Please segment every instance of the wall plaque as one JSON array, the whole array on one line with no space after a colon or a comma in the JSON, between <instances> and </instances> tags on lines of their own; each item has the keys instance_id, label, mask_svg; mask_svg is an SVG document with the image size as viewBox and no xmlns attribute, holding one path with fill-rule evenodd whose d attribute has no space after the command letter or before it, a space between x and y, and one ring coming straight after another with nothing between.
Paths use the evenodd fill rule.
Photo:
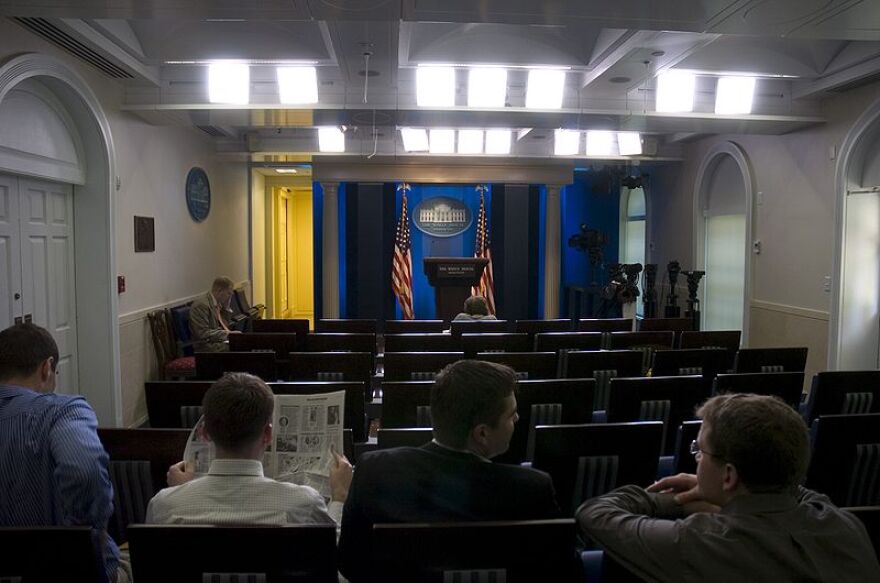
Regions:
<instances>
[{"instance_id":1,"label":"wall plaque","mask_svg":"<svg viewBox=\"0 0 880 583\"><path fill-rule=\"evenodd\" d=\"M422 232L429 235L439 237L451 237L466 231L471 224L473 219L472 212L462 201L447 197L432 197L419 203L412 214L414 225Z\"/></svg>"}]
</instances>

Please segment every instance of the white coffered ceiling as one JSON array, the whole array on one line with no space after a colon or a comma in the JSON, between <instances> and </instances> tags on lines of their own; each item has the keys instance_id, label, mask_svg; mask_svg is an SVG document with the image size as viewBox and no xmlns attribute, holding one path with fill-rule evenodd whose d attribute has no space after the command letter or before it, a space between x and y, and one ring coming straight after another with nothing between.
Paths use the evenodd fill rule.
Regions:
<instances>
[{"instance_id":1,"label":"white coffered ceiling","mask_svg":"<svg viewBox=\"0 0 880 583\"><path fill-rule=\"evenodd\" d=\"M397 129L402 126L529 129L513 144L513 157L550 158L554 128L637 130L647 135L645 158L675 158L681 140L715 132L781 134L823 121L818 101L830 91L868 81L880 74L880 2L873 0L531 0L0 0L0 14L61 43L124 84L124 108L153 124L197 126L213 136L219 152L242 155L312 154L317 151L316 126L346 125L346 155L405 156ZM252 62L249 106L221 106L207 102L205 61L236 58ZM280 105L273 64L278 61L310 61L318 67L319 104L298 110ZM415 69L426 62L458 64L457 106L439 109L419 108L415 99ZM699 72L695 114L663 114L654 112L655 74L670 68ZM466 67L475 63L510 66L505 107L492 109L466 108ZM568 66L563 108L554 112L525 109L526 66ZM722 72L759 74L752 115L723 116L714 114L715 77Z\"/></svg>"}]
</instances>

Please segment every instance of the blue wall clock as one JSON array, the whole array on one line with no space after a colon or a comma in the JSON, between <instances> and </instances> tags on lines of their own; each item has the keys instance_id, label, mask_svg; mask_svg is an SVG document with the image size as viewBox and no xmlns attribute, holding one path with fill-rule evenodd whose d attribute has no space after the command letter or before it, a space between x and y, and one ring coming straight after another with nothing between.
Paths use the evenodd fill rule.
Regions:
<instances>
[{"instance_id":1,"label":"blue wall clock","mask_svg":"<svg viewBox=\"0 0 880 583\"><path fill-rule=\"evenodd\" d=\"M186 181L186 191L185 189L187 207L190 215L195 222L203 222L209 215L211 203L211 194L209 181L206 173L202 168L194 167L189 170Z\"/></svg>"}]
</instances>

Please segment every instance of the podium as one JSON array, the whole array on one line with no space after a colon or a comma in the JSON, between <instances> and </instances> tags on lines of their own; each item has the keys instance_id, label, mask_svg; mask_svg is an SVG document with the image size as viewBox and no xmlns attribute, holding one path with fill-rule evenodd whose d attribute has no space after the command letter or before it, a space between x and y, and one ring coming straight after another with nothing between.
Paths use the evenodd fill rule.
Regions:
<instances>
[{"instance_id":1,"label":"podium","mask_svg":"<svg viewBox=\"0 0 880 583\"><path fill-rule=\"evenodd\" d=\"M424 271L431 286L435 288L435 298L436 318L449 322L462 311L464 302L471 294L471 288L479 283L484 269L489 260L485 258L441 257L429 257L424 259Z\"/></svg>"}]
</instances>

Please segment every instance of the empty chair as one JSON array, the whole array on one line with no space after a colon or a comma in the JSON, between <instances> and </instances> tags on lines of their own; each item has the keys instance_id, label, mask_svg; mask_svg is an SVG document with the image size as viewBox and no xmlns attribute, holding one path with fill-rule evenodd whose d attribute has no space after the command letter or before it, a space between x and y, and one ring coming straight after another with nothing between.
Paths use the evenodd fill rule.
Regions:
<instances>
[{"instance_id":1,"label":"empty chair","mask_svg":"<svg viewBox=\"0 0 880 583\"><path fill-rule=\"evenodd\" d=\"M110 459L108 467L114 494L114 512L108 524L108 532L119 545L127 540L127 528L129 524L144 522L147 505L155 493L167 486L166 474L169 467L181 460L190 432L186 429L159 429L155 428L131 429L98 428L98 436Z\"/></svg>"},{"instance_id":2,"label":"empty chair","mask_svg":"<svg viewBox=\"0 0 880 583\"><path fill-rule=\"evenodd\" d=\"M472 358L479 352L526 352L531 350L531 346L528 334L506 333L464 333L460 335L460 343L461 349L468 358Z\"/></svg>"},{"instance_id":3,"label":"empty chair","mask_svg":"<svg viewBox=\"0 0 880 583\"><path fill-rule=\"evenodd\" d=\"M199 352L195 354L197 376L198 380L216 380L222 377L226 372L246 372L259 377L267 382L274 381L278 378L276 367L276 361L275 354L270 352Z\"/></svg>"},{"instance_id":4,"label":"empty chair","mask_svg":"<svg viewBox=\"0 0 880 583\"><path fill-rule=\"evenodd\" d=\"M553 352L481 352L476 355L476 359L503 364L509 366L517 373L517 377L522 380L547 379L557 378L557 354Z\"/></svg>"},{"instance_id":5,"label":"empty chair","mask_svg":"<svg viewBox=\"0 0 880 583\"><path fill-rule=\"evenodd\" d=\"M734 353L740 348L741 336L741 332L737 330L731 331L683 331L680 336L679 343L679 347L683 349L700 348L723 348Z\"/></svg>"},{"instance_id":6,"label":"empty chair","mask_svg":"<svg viewBox=\"0 0 880 583\"><path fill-rule=\"evenodd\" d=\"M458 352L386 352L384 356L384 379L388 381L433 380L437 373L449 364L464 358L464 353Z\"/></svg>"},{"instance_id":7,"label":"empty chair","mask_svg":"<svg viewBox=\"0 0 880 583\"><path fill-rule=\"evenodd\" d=\"M377 334L377 321L374 319L321 319L316 321L315 332L324 333L354 333Z\"/></svg>"},{"instance_id":8,"label":"empty chair","mask_svg":"<svg viewBox=\"0 0 880 583\"><path fill-rule=\"evenodd\" d=\"M642 374L643 355L640 351L630 350L620 350L616 351L575 351L567 353L566 367L563 374L567 378L596 378L593 409L597 411L603 411L607 407L610 379L616 377L634 377Z\"/></svg>"},{"instance_id":9,"label":"empty chair","mask_svg":"<svg viewBox=\"0 0 880 583\"><path fill-rule=\"evenodd\" d=\"M536 333L534 339L534 351L553 351L558 352L562 350L598 350L602 349L603 334L599 332L549 332L545 333Z\"/></svg>"},{"instance_id":10,"label":"empty chair","mask_svg":"<svg viewBox=\"0 0 880 583\"><path fill-rule=\"evenodd\" d=\"M608 406L606 412L608 422L646 421L660 421L664 422L663 455L673 455L674 439L668 436L669 432L677 429L683 421L693 419L696 406L709 398L710 389L699 375L671 377L616 378L611 379Z\"/></svg>"},{"instance_id":11,"label":"empty chair","mask_svg":"<svg viewBox=\"0 0 880 583\"><path fill-rule=\"evenodd\" d=\"M383 429L408 428L428 428L432 427L430 412L430 396L433 383L425 381L407 381L403 382L383 382L383 397L381 425Z\"/></svg>"},{"instance_id":12,"label":"empty chair","mask_svg":"<svg viewBox=\"0 0 880 583\"><path fill-rule=\"evenodd\" d=\"M696 457L691 453L691 445L697 438L702 422L701 420L691 420L682 422L678 429L676 437L674 455L674 474L681 473L685 473L696 474Z\"/></svg>"},{"instance_id":13,"label":"empty chair","mask_svg":"<svg viewBox=\"0 0 880 583\"><path fill-rule=\"evenodd\" d=\"M573 581L576 565L574 561L576 533L574 519L555 519L557 520L420 524L378 524L374 526L369 571L375 581L418 583L448 581L505 581L509 583L531 583L537 581Z\"/></svg>"},{"instance_id":14,"label":"empty chair","mask_svg":"<svg viewBox=\"0 0 880 583\"><path fill-rule=\"evenodd\" d=\"M775 372L804 372L806 364L808 349L804 347L785 347L781 348L763 348L741 349L737 352L734 364L734 373Z\"/></svg>"},{"instance_id":15,"label":"empty chair","mask_svg":"<svg viewBox=\"0 0 880 583\"><path fill-rule=\"evenodd\" d=\"M369 382L373 373L374 365L373 355L369 352L295 352L289 354L289 365L287 379L293 381L356 381Z\"/></svg>"},{"instance_id":16,"label":"empty chair","mask_svg":"<svg viewBox=\"0 0 880 583\"><path fill-rule=\"evenodd\" d=\"M384 339L385 344L384 347L385 352L454 352L460 349L459 337L455 337L450 334L440 333L407 333L403 334L385 334Z\"/></svg>"},{"instance_id":17,"label":"empty chair","mask_svg":"<svg viewBox=\"0 0 880 583\"><path fill-rule=\"evenodd\" d=\"M535 427L545 425L578 424L589 423L592 418L593 391L595 382L591 379L522 380L518 384L516 396L519 419L515 425L508 451L495 458L495 462L512 463L518 464L531 459L534 447Z\"/></svg>"},{"instance_id":18,"label":"empty chair","mask_svg":"<svg viewBox=\"0 0 880 583\"><path fill-rule=\"evenodd\" d=\"M766 373L722 374L716 377L713 386L713 394L730 393L749 393L778 396L798 411L802 399L804 380L804 372L773 372Z\"/></svg>"},{"instance_id":19,"label":"empty chair","mask_svg":"<svg viewBox=\"0 0 880 583\"><path fill-rule=\"evenodd\" d=\"M607 318L605 319L581 319L576 322L575 330L585 332L627 332L633 330L633 320L629 318Z\"/></svg>"},{"instance_id":20,"label":"empty chair","mask_svg":"<svg viewBox=\"0 0 880 583\"><path fill-rule=\"evenodd\" d=\"M253 321L253 332L258 333L295 333L303 336L309 333L310 323L308 319L262 319Z\"/></svg>"},{"instance_id":21,"label":"empty chair","mask_svg":"<svg viewBox=\"0 0 880 583\"><path fill-rule=\"evenodd\" d=\"M183 582L222 581L337 582L336 544L336 528L332 525L240 526L174 525L134 525L129 529L131 561L134 581L173 581Z\"/></svg>"},{"instance_id":22,"label":"empty chair","mask_svg":"<svg viewBox=\"0 0 880 583\"><path fill-rule=\"evenodd\" d=\"M305 350L317 352L337 352L341 351L346 352L369 352L374 355L377 353L376 342L376 335L369 333L313 333L306 336Z\"/></svg>"},{"instance_id":23,"label":"empty chair","mask_svg":"<svg viewBox=\"0 0 880 583\"><path fill-rule=\"evenodd\" d=\"M9 582L36 583L67 581L107 583L108 579L101 549L103 544L97 531L87 526L70 526L66 527L0 527L0 548L2 552L0 563L0 580Z\"/></svg>"},{"instance_id":24,"label":"empty chair","mask_svg":"<svg viewBox=\"0 0 880 583\"><path fill-rule=\"evenodd\" d=\"M377 432L377 449L384 449L407 446L412 447L419 447L432 441L433 437L431 428L380 428Z\"/></svg>"},{"instance_id":25,"label":"empty chair","mask_svg":"<svg viewBox=\"0 0 880 583\"><path fill-rule=\"evenodd\" d=\"M859 415L831 415L818 417L812 424L812 455L806 481L807 487L827 495L837 506L880 506L880 414L863 414Z\"/></svg>"},{"instance_id":26,"label":"empty chair","mask_svg":"<svg viewBox=\"0 0 880 583\"><path fill-rule=\"evenodd\" d=\"M501 333L508 332L509 328L509 323L505 320L462 320L451 322L451 333L454 335L459 335L463 333Z\"/></svg>"},{"instance_id":27,"label":"empty chair","mask_svg":"<svg viewBox=\"0 0 880 583\"><path fill-rule=\"evenodd\" d=\"M809 401L807 405L807 416L808 423L820 415L873 413L880 413L880 370L867 370L865 371L830 371L817 373L813 378Z\"/></svg>"},{"instance_id":28,"label":"empty chair","mask_svg":"<svg viewBox=\"0 0 880 583\"><path fill-rule=\"evenodd\" d=\"M600 495L625 484L651 484L657 475L663 428L661 422L641 422L547 426L536 427L534 454L532 466L550 474L560 507L565 514L570 514L586 499Z\"/></svg>"},{"instance_id":29,"label":"empty chair","mask_svg":"<svg viewBox=\"0 0 880 583\"><path fill-rule=\"evenodd\" d=\"M729 368L729 353L723 349L681 349L679 350L658 350L654 352L653 361L651 369L653 376L671 376L700 374L709 384L718 374L727 372Z\"/></svg>"},{"instance_id":30,"label":"empty chair","mask_svg":"<svg viewBox=\"0 0 880 583\"><path fill-rule=\"evenodd\" d=\"M386 320L384 323L384 329L383 331L385 335L394 334L411 334L434 333L440 333L448 328L447 324L442 320Z\"/></svg>"},{"instance_id":31,"label":"empty chair","mask_svg":"<svg viewBox=\"0 0 880 583\"><path fill-rule=\"evenodd\" d=\"M518 333L526 333L533 338L535 334L539 333L558 332L566 332L571 331L572 323L571 319L552 319L548 320L516 320L514 327L514 331Z\"/></svg>"},{"instance_id":32,"label":"empty chair","mask_svg":"<svg viewBox=\"0 0 880 583\"><path fill-rule=\"evenodd\" d=\"M229 349L233 352L241 352L266 351L275 353L276 359L283 360L287 359L289 353L304 349L304 336L293 333L262 333L253 332L242 334L229 334Z\"/></svg>"}]
</instances>

